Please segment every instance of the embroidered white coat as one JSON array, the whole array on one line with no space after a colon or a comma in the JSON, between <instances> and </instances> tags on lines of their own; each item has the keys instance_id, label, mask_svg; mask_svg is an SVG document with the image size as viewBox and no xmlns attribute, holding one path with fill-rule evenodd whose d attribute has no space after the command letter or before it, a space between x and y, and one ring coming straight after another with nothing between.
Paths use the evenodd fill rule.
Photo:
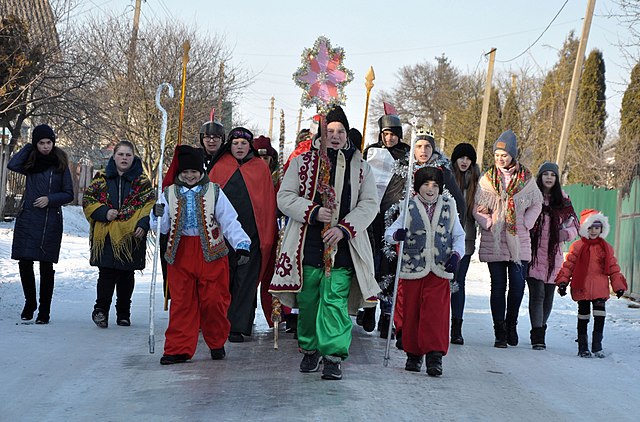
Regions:
<instances>
[{"instance_id":1,"label":"embroidered white coat","mask_svg":"<svg viewBox=\"0 0 640 422\"><path fill-rule=\"evenodd\" d=\"M269 291L285 305L291 307L297 307L296 295L302 288L302 266L306 233L313 211L321 206L313 201L318 183L319 167L318 151L312 150L295 157L291 162L277 196L278 208L290 218L285 229L279 253L276 260L276 267ZM366 230L378 212L378 201L375 180L370 167L359 151L355 151L351 160L350 167L344 171L350 171L351 191L350 212L341 220L335 224L349 233L348 243L354 269L349 298L349 314L355 314L360 307L372 307L376 305L376 295L381 291L374 277L374 266L371 246ZM344 178L336 176L336 198L341 198Z\"/></svg>"}]
</instances>

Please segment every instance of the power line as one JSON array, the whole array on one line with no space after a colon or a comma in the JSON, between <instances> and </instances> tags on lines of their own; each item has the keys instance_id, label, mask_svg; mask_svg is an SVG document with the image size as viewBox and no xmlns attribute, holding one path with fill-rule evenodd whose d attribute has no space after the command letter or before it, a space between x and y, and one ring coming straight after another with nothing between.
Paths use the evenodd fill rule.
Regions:
<instances>
[{"instance_id":1,"label":"power line","mask_svg":"<svg viewBox=\"0 0 640 422\"><path fill-rule=\"evenodd\" d=\"M517 59L529 51L542 37L551 26L555 20L557 18L568 2L568 0L565 0L564 4L561 7L551 21L543 31L533 43L528 46L525 50L518 55L514 57L511 59L505 61L497 60L496 61L500 63L507 63Z\"/></svg>"}]
</instances>

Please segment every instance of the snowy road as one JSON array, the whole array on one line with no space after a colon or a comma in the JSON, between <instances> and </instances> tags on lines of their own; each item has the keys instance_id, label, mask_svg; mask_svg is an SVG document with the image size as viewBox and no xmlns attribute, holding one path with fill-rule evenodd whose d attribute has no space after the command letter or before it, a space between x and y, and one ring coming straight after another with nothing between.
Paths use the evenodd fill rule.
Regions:
<instances>
[{"instance_id":1,"label":"snowy road","mask_svg":"<svg viewBox=\"0 0 640 422\"><path fill-rule=\"evenodd\" d=\"M629 308L630 301L613 299L608 302L604 344L606 359L583 359L576 357L575 329L576 305L567 297L557 297L550 323L546 351L532 351L528 342L529 325L525 297L519 320L520 346L494 349L489 303L489 279L486 265L472 261L463 329L465 346L452 346L444 360L444 375L440 378L404 371L404 354L393 347L389 367L383 367L384 343L375 332L370 334L355 326L351 356L343 365L343 381L322 381L319 374L300 374L297 369L301 357L290 334L281 333L280 350L273 350L271 334L261 316L256 318L255 335L247 343L226 345L227 359L213 362L202 340L192 362L166 367L159 364L168 314L158 309L156 317L156 354L148 354L148 299L150 271L138 274L133 300L132 327L118 327L112 322L107 330L97 328L89 319L95 297L96 272L87 262L88 241L82 228L64 238L60 265L56 265L56 283L50 325L25 325L18 320L23 303L16 262L9 259L12 233L11 225L3 222L0 226L0 402L0 421L118 421L141 420L179 421L230 420L324 420L328 421L427 420L637 420L640 365L640 309ZM66 225L82 227L71 212L65 211Z\"/></svg>"}]
</instances>

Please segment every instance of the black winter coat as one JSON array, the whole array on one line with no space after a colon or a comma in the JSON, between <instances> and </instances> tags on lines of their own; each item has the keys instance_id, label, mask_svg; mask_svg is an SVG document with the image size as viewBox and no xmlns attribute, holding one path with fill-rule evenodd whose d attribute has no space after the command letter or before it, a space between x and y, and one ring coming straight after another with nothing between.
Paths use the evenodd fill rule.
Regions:
<instances>
[{"instance_id":1,"label":"black winter coat","mask_svg":"<svg viewBox=\"0 0 640 422\"><path fill-rule=\"evenodd\" d=\"M135 157L130 169L121 176L118 174L114 159L110 159L105 170L107 188L107 192L110 200L114 207L119 208L124 202L127 196L131 194L132 190L132 182L143 174L142 164L140 158ZM91 259L90 265L128 271L144 269L146 260L146 238L134 240L134 246L132 254L133 258L130 262L125 262L115 259L110 238L107 236L104 247L103 253L96 259ZM107 212L110 208L105 204L91 213L91 218L96 221L107 222ZM150 227L149 216L145 216L137 222L136 227L140 227L148 233ZM115 220L110 224L119 224Z\"/></svg>"},{"instance_id":2,"label":"black winter coat","mask_svg":"<svg viewBox=\"0 0 640 422\"><path fill-rule=\"evenodd\" d=\"M11 258L17 260L45 261L54 263L58 263L63 227L63 219L61 206L73 200L73 187L71 175L68 167L60 174L55 166L38 173L26 173L24 166L34 146L29 143L13 156L8 164L8 169L26 175L26 186L24 191L22 208L17 217L15 223ZM43 208L34 207L33 203L38 198L46 195L49 201L47 207Z\"/></svg>"}]
</instances>

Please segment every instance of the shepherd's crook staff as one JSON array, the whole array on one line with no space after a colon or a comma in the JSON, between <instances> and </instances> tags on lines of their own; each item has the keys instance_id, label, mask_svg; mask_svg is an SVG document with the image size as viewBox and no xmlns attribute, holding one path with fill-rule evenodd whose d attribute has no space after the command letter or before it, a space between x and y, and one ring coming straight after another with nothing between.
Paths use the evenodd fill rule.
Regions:
<instances>
[{"instance_id":1,"label":"shepherd's crook staff","mask_svg":"<svg viewBox=\"0 0 640 422\"><path fill-rule=\"evenodd\" d=\"M371 65L365 77L366 97L364 119L362 135L361 149L364 153L365 142L366 136L366 130L368 117L368 113L370 97L370 92L374 85L373 81L375 80L375 74L372 66Z\"/></svg>"},{"instance_id":2,"label":"shepherd's crook staff","mask_svg":"<svg viewBox=\"0 0 640 422\"><path fill-rule=\"evenodd\" d=\"M402 228L406 228L409 200L411 195L413 182L414 153L416 138L416 131L417 121L414 117L410 122L412 126L412 135L411 146L409 154L409 162L407 174L407 179L405 189L405 196L402 209L401 210L403 214ZM402 263L402 258L404 246L404 240L399 245L399 249L397 255L397 264L395 276L395 281L392 298L392 305L390 319L390 329L388 330L384 358L384 367L388 366L390 345L394 318L398 286Z\"/></svg>"},{"instance_id":3,"label":"shepherd's crook staff","mask_svg":"<svg viewBox=\"0 0 640 422\"><path fill-rule=\"evenodd\" d=\"M284 112L281 108L280 115L280 133L278 153L278 186L281 186L284 174L284 155L285 129ZM279 324L282 320L281 311L281 302L276 296L272 296L272 312L271 319L274 325L274 349L278 350L278 342ZM276 253L276 257L278 257L280 253L282 243L282 239L284 234L285 220L284 215L278 219L278 240Z\"/></svg>"},{"instance_id":4,"label":"shepherd's crook staff","mask_svg":"<svg viewBox=\"0 0 640 422\"><path fill-rule=\"evenodd\" d=\"M157 173L157 201L162 194L162 182L165 142L167 127L167 112L161 104L160 99L163 88L168 88L168 97L174 98L174 90L171 84L165 82L159 85L156 92L155 102L162 115L162 124L160 134L160 158ZM155 328L154 323L155 301L155 289L157 273L157 267L159 251L160 233L161 220L159 217L157 220L155 244L153 259L152 276L150 290L149 325L149 352L153 355L155 347Z\"/></svg>"}]
</instances>

